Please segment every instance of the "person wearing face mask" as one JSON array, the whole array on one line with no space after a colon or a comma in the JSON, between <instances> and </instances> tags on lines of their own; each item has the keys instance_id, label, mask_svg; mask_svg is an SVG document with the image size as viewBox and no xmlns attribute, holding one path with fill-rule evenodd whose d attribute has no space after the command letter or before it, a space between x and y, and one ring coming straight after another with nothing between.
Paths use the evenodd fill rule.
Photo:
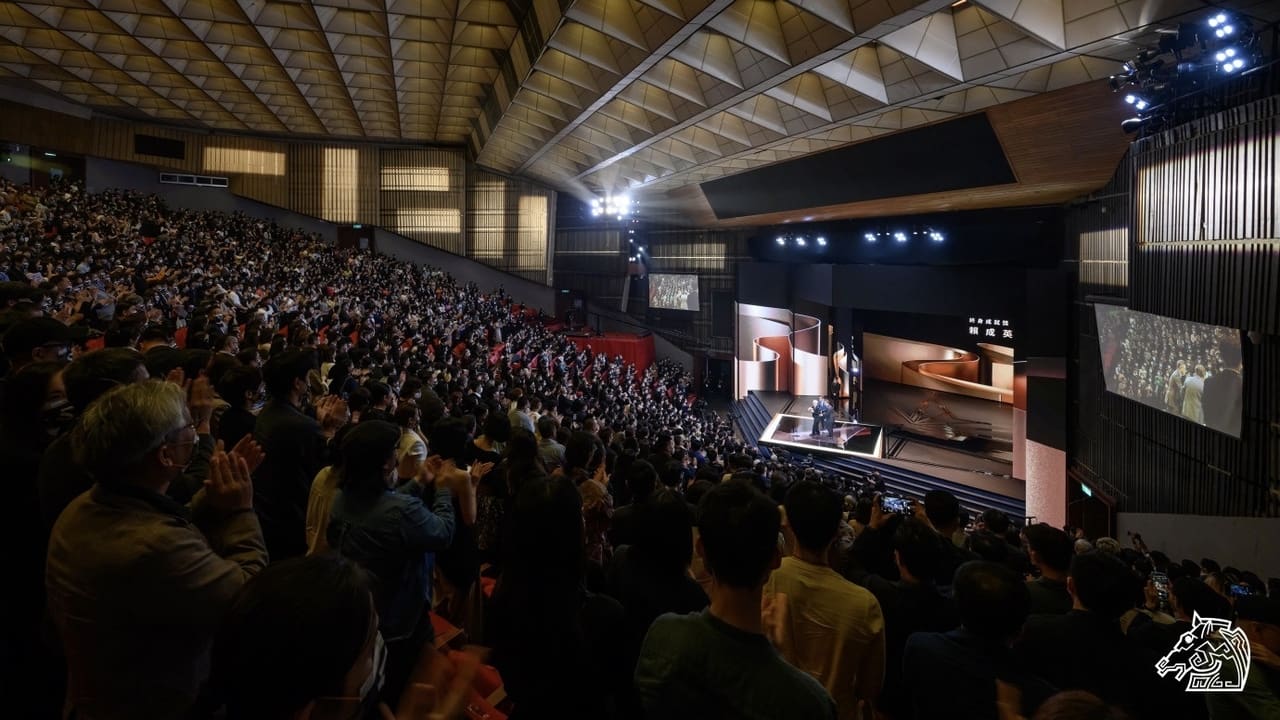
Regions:
<instances>
[{"instance_id":1,"label":"person wearing face mask","mask_svg":"<svg viewBox=\"0 0 1280 720\"><path fill-rule=\"evenodd\" d=\"M369 717L376 706L385 677L386 645L380 633L369 574L357 564L337 554L324 554L275 563L247 583L233 602L214 641L212 683L225 703L227 720L322 720Z\"/></svg>"},{"instance_id":2,"label":"person wearing face mask","mask_svg":"<svg viewBox=\"0 0 1280 720\"><path fill-rule=\"evenodd\" d=\"M267 458L255 478L257 511L262 521L264 533L273 558L282 559L303 555L307 550L305 526L306 509L312 481L330 459L333 439L338 429L348 419L347 403L336 396L326 396L313 406L307 377L316 366L315 353L294 349L272 354L262 372L269 399L255 421L254 435L266 452Z\"/></svg>"},{"instance_id":3,"label":"person wearing face mask","mask_svg":"<svg viewBox=\"0 0 1280 720\"><path fill-rule=\"evenodd\" d=\"M248 441L229 453L216 450L204 488L184 507L165 494L196 454L197 433L182 387L152 380L109 389L86 410L72 434L72 450L79 464L93 474L94 488L76 498L58 518L50 538L46 576L49 613L57 628L68 663L68 702L78 716L106 720L130 718L178 718L194 710L208 673L210 643L218 623L245 582L267 565L267 554L254 508L251 470L261 461L261 450Z\"/></svg>"},{"instance_id":4,"label":"person wearing face mask","mask_svg":"<svg viewBox=\"0 0 1280 720\"><path fill-rule=\"evenodd\" d=\"M219 416L215 435L216 439L223 441L226 446L232 446L245 436L253 433L258 413L264 404L265 390L261 371L257 368L245 366L235 366L226 371L215 383L215 388L219 397L231 405Z\"/></svg>"},{"instance_id":5,"label":"person wearing face mask","mask_svg":"<svg viewBox=\"0 0 1280 720\"><path fill-rule=\"evenodd\" d=\"M406 684L420 648L431 639L432 630L426 612L430 607L435 553L448 547L453 540L456 525L453 498L448 482L434 482L442 464L425 465L417 476L400 483L396 473L400 428L390 423L375 420L359 423L342 440L342 462L325 535L329 548L360 564L376 579L375 602L380 616L380 630L388 643L388 678L384 697L397 698Z\"/></svg>"},{"instance_id":6,"label":"person wearing face mask","mask_svg":"<svg viewBox=\"0 0 1280 720\"><path fill-rule=\"evenodd\" d=\"M68 326L55 319L47 317L30 317L19 321L10 326L3 336L3 350L9 362L9 374L15 373L31 362L49 361L69 361L73 343L83 340L87 334L85 328Z\"/></svg>"}]
</instances>

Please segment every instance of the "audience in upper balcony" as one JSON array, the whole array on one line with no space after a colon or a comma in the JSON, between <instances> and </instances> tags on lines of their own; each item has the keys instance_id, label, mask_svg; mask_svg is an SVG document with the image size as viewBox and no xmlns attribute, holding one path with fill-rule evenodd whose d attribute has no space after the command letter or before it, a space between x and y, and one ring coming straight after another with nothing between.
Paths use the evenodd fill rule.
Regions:
<instances>
[{"instance_id":1,"label":"audience in upper balcony","mask_svg":"<svg viewBox=\"0 0 1280 720\"><path fill-rule=\"evenodd\" d=\"M1028 716L1055 688L1087 688L1041 706L1066 718L1127 708L1135 717L1266 717L1276 703L1276 623L1261 577L1205 559L1195 564L1097 537L1097 554L1074 557L1061 532L989 512L976 517L949 492L933 490L906 515L886 513L878 497L896 485L892 476L835 474L759 452L701 403L687 371L669 360L641 369L595 352L507 296L368 251L336 250L315 237L242 215L176 210L139 193L19 188L0 180L0 306L0 454L18 515L6 531L19 558L0 653L20 687L14 717L130 717L207 716L224 706L227 718L355 717L411 691L396 717L423 718L414 667L453 663L434 648L432 614L493 651L484 694L452 693L440 713L507 694L498 711L528 717L850 717L874 707L884 718L995 717L998 677L1021 693L1009 707ZM1254 644L1247 690L1197 703L1153 674L1155 658L1199 616L1234 614ZM476 662L457 657L453 685L468 677ZM1154 571L1168 575L1167 598L1149 581Z\"/></svg>"}]
</instances>

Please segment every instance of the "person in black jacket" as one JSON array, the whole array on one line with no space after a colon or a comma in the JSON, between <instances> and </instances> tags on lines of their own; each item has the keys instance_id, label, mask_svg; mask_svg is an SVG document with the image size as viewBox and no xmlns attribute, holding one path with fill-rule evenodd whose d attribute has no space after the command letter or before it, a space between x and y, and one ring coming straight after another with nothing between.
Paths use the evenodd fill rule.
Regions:
<instances>
[{"instance_id":1,"label":"person in black jacket","mask_svg":"<svg viewBox=\"0 0 1280 720\"><path fill-rule=\"evenodd\" d=\"M1020 665L1045 679L1061 690L1086 690L1111 704L1120 706L1134 718L1168 717L1172 699L1152 669L1162 653L1150 651L1123 635L1119 626L1119 617L1133 606L1140 589L1138 577L1117 558L1104 553L1090 552L1074 557L1068 579L1068 588L1073 600L1073 609L1065 615L1036 615L1028 621L1014 651ZM1173 715L1181 717L1184 713L1172 711Z\"/></svg>"},{"instance_id":2,"label":"person in black jacket","mask_svg":"<svg viewBox=\"0 0 1280 720\"><path fill-rule=\"evenodd\" d=\"M254 406L264 392L261 370L247 366L238 366L227 370L215 385L219 397L231 406L219 416L215 437L223 442L225 447L231 448L244 437L253 434L257 419L253 412Z\"/></svg>"},{"instance_id":3,"label":"person in black jacket","mask_svg":"<svg viewBox=\"0 0 1280 720\"><path fill-rule=\"evenodd\" d=\"M321 468L330 463L330 441L347 416L346 402L335 396L327 396L319 401L314 408L319 420L306 413L312 410L307 376L317 366L314 353L291 348L268 359L263 373L269 401L257 418L253 433L267 455L254 479L254 506L260 518L269 553L273 561L298 556L306 553L305 516L311 483Z\"/></svg>"},{"instance_id":4,"label":"person in black jacket","mask_svg":"<svg viewBox=\"0 0 1280 720\"><path fill-rule=\"evenodd\" d=\"M925 522L918 518L902 519L892 534L892 555L900 579L895 581L868 571L858 563L855 557L844 573L850 580L869 589L879 602L884 616L886 644L886 670L884 687L877 704L881 711L893 717L911 717L911 702L906 693L902 672L902 656L908 637L917 632L941 633L956 629L960 621L953 601L941 593L934 581L941 560L943 539ZM876 502L872 507L871 527L879 528L885 514ZM864 533L877 531L868 528Z\"/></svg>"}]
</instances>

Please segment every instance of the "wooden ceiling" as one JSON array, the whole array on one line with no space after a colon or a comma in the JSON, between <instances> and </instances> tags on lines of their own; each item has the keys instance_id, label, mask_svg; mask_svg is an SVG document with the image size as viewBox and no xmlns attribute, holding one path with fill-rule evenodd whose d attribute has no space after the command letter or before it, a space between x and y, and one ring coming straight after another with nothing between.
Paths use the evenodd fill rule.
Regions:
<instances>
[{"instance_id":1,"label":"wooden ceiling","mask_svg":"<svg viewBox=\"0 0 1280 720\"><path fill-rule=\"evenodd\" d=\"M883 199L718 220L698 185L689 185L669 192L657 205L686 215L699 226L729 228L820 221L1062 203L1105 186L1125 152L1130 139L1119 126L1129 114L1124 103L1118 102L1104 80L1070 87L985 109L1018 181L1014 183L920 195Z\"/></svg>"}]
</instances>

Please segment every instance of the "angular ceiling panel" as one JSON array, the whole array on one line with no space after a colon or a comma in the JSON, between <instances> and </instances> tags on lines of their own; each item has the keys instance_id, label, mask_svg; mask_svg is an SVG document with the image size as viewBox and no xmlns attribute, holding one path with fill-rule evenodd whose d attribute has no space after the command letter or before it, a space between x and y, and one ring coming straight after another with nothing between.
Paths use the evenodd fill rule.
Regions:
<instances>
[{"instance_id":1,"label":"angular ceiling panel","mask_svg":"<svg viewBox=\"0 0 1280 720\"><path fill-rule=\"evenodd\" d=\"M261 0L0 0L0 76L95 108L239 132L312 136L325 133L428 143L470 141L483 165L551 180L574 189L634 186L669 189L1048 91L1104 78L1159 30L1204 19L1198 0L972 0L961 4L940 0Z\"/></svg>"}]
</instances>

